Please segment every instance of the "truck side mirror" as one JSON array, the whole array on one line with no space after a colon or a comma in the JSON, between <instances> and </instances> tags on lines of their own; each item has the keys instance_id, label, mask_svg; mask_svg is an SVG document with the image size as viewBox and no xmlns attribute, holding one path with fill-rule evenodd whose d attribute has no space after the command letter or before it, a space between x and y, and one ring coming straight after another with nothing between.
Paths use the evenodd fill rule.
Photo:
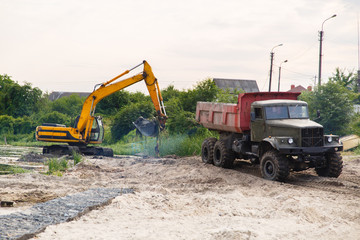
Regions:
<instances>
[{"instance_id":1,"label":"truck side mirror","mask_svg":"<svg viewBox=\"0 0 360 240\"><path fill-rule=\"evenodd\" d=\"M255 112L251 112L250 115L251 121L254 121L255 119Z\"/></svg>"}]
</instances>

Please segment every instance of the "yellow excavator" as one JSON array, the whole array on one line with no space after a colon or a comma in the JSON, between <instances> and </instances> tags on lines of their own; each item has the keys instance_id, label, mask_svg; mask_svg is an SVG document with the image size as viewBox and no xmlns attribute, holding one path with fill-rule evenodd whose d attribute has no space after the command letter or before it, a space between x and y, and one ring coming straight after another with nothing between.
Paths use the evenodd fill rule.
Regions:
<instances>
[{"instance_id":1,"label":"yellow excavator","mask_svg":"<svg viewBox=\"0 0 360 240\"><path fill-rule=\"evenodd\" d=\"M142 118L134 123L140 132L148 136L155 136L160 131L165 128L166 117L166 113L158 83L153 73L150 65L145 60L142 63L126 71L112 79L104 83L95 85L93 92L87 97L83 105L81 113L75 121L74 127L67 127L61 124L46 123L36 128L36 139L40 141L62 143L68 143L58 145L44 146L43 151L44 154L70 154L74 151L87 155L94 155L113 156L113 150L109 148L95 147L86 145L90 144L101 144L104 138L104 129L101 116L95 116L95 109L97 104L104 98L114 93L140 81L144 80L157 113L155 124L150 124L154 122L144 121ZM143 71L140 73L131 77L120 81L115 81L141 65L143 65Z\"/></svg>"}]
</instances>

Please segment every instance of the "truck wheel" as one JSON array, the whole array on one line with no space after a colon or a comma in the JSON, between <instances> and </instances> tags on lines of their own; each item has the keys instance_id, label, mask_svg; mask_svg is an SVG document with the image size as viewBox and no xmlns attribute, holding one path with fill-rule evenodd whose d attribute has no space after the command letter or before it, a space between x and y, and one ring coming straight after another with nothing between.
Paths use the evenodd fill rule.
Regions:
<instances>
[{"instance_id":1,"label":"truck wheel","mask_svg":"<svg viewBox=\"0 0 360 240\"><path fill-rule=\"evenodd\" d=\"M235 159L234 152L233 154L232 150L228 150L224 141L223 141L220 140L215 143L213 155L213 161L215 166L226 168L231 168Z\"/></svg>"},{"instance_id":2,"label":"truck wheel","mask_svg":"<svg viewBox=\"0 0 360 240\"><path fill-rule=\"evenodd\" d=\"M209 164L213 164L213 158L214 146L217 140L216 138L208 138L203 141L202 146L201 154L202 160L203 162Z\"/></svg>"},{"instance_id":3,"label":"truck wheel","mask_svg":"<svg viewBox=\"0 0 360 240\"><path fill-rule=\"evenodd\" d=\"M343 163L341 155L338 153L331 153L325 155L327 166L324 168L315 168L315 170L318 175L318 176L327 177L332 177L337 178L341 174L343 166Z\"/></svg>"},{"instance_id":4,"label":"truck wheel","mask_svg":"<svg viewBox=\"0 0 360 240\"><path fill-rule=\"evenodd\" d=\"M262 157L260 163L260 165L262 177L268 180L273 180L282 181L288 177L289 173L289 163L287 159L276 151L274 150L270 150L272 151L265 152Z\"/></svg>"}]
</instances>

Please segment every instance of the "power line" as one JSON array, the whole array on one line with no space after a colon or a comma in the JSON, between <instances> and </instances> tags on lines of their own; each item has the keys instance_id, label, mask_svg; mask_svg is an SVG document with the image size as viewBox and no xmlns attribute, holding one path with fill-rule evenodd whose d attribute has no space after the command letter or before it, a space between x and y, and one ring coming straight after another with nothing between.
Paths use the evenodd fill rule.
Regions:
<instances>
[{"instance_id":1,"label":"power line","mask_svg":"<svg viewBox=\"0 0 360 240\"><path fill-rule=\"evenodd\" d=\"M309 47L305 50L299 54L292 58L287 58L291 60L288 60L292 62L302 57L306 53L315 47L316 47L316 44L315 43Z\"/></svg>"},{"instance_id":2,"label":"power line","mask_svg":"<svg viewBox=\"0 0 360 240\"><path fill-rule=\"evenodd\" d=\"M293 73L304 76L308 77L312 77L315 75L301 73L294 71L284 68L283 69L283 70Z\"/></svg>"}]
</instances>

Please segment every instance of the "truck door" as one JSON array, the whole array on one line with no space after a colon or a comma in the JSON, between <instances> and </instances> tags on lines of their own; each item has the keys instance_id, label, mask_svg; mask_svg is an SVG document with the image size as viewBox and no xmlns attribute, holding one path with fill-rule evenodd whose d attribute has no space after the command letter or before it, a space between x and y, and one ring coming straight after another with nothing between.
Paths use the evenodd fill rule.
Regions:
<instances>
[{"instance_id":1,"label":"truck door","mask_svg":"<svg viewBox=\"0 0 360 240\"><path fill-rule=\"evenodd\" d=\"M259 142L260 141L264 138L265 132L265 121L264 117L263 108L259 107L255 107L253 108L252 109L252 113L251 113L253 117L252 117L250 125L251 131L251 141Z\"/></svg>"}]
</instances>

